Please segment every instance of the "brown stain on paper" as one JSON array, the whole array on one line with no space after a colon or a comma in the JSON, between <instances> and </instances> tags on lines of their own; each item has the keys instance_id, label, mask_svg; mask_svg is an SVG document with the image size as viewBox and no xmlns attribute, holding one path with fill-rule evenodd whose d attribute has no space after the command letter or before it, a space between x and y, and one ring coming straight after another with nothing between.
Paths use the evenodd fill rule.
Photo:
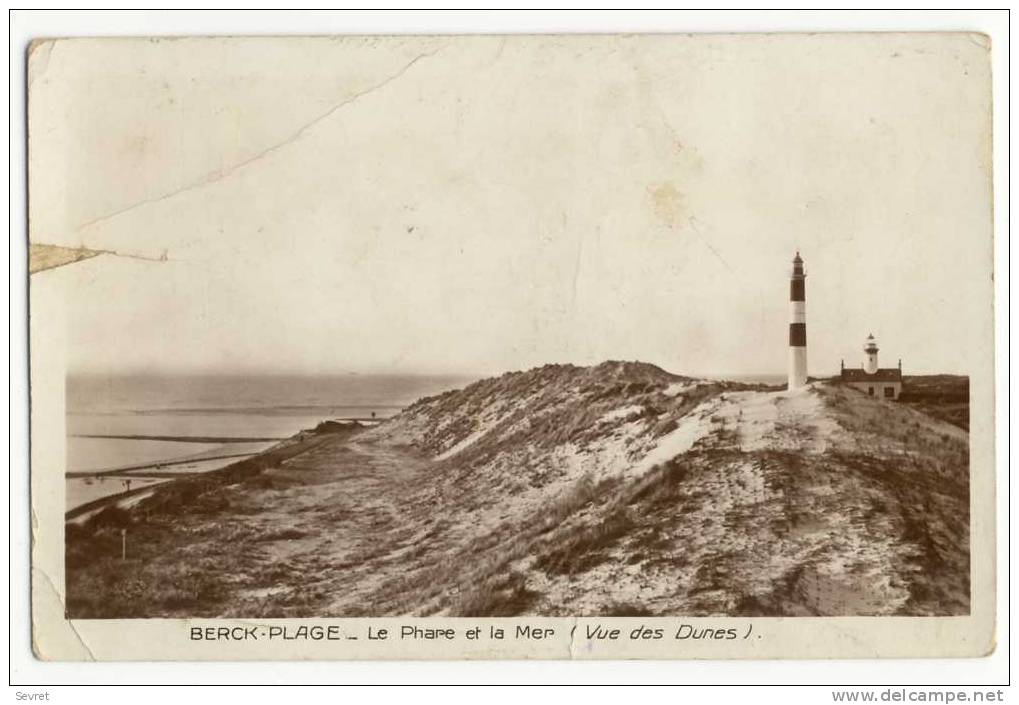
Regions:
<instances>
[{"instance_id":1,"label":"brown stain on paper","mask_svg":"<svg viewBox=\"0 0 1019 705\"><path fill-rule=\"evenodd\" d=\"M648 188L653 213L668 227L677 227L683 219L683 194L670 182Z\"/></svg>"},{"instance_id":2,"label":"brown stain on paper","mask_svg":"<svg viewBox=\"0 0 1019 705\"><path fill-rule=\"evenodd\" d=\"M83 247L73 248L43 244L29 244L29 273L32 274L91 258L107 252L103 250L96 250Z\"/></svg>"}]
</instances>

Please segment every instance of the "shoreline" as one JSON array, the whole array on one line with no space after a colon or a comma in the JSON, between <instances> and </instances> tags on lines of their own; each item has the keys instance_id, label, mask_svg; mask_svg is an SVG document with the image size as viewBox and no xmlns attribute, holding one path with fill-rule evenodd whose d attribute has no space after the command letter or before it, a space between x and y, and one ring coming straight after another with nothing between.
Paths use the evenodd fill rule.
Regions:
<instances>
[{"instance_id":1,"label":"shoreline","mask_svg":"<svg viewBox=\"0 0 1019 705\"><path fill-rule=\"evenodd\" d=\"M237 457L237 461L216 469L189 473L165 473L166 481L153 486L145 486L95 499L65 511L65 523L79 519L83 514L90 513L94 516L111 507L142 492L159 493L185 483L201 480L213 484L225 477L229 477L238 472L248 475L248 464L260 465L264 462L288 459L313 448L335 433L317 433L313 430L301 430L292 436L280 439L278 443L260 452L210 458L192 459L160 463L161 466L184 464L193 462ZM114 477L131 471L156 466L151 463L145 465L100 472L66 473L65 479L83 479L89 477ZM139 479L151 479L158 476L154 475L130 476ZM365 428L358 423L357 428Z\"/></svg>"},{"instance_id":2,"label":"shoreline","mask_svg":"<svg viewBox=\"0 0 1019 705\"><path fill-rule=\"evenodd\" d=\"M71 471L65 472L65 479L76 479L108 477L112 477L141 470L154 469L154 474L159 472L159 468L170 466L184 465L193 463L224 459L252 457L260 453L241 453L166 461L152 462L140 465L135 465L95 471ZM205 474L200 471L193 474ZM146 475L138 475L143 478ZM203 472L214 472L214 470Z\"/></svg>"},{"instance_id":3,"label":"shoreline","mask_svg":"<svg viewBox=\"0 0 1019 705\"><path fill-rule=\"evenodd\" d=\"M209 436L175 436L153 435L105 434L68 434L69 438L113 439L120 440L153 441L166 441L184 443L236 443L282 441L289 437L274 436L270 437L231 437Z\"/></svg>"}]
</instances>

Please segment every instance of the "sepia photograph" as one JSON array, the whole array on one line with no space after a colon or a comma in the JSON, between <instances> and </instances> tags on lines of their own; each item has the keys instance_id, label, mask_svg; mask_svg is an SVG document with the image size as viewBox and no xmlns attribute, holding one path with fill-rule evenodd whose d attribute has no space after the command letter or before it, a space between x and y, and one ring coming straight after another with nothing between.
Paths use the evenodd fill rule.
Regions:
<instances>
[{"instance_id":1,"label":"sepia photograph","mask_svg":"<svg viewBox=\"0 0 1019 705\"><path fill-rule=\"evenodd\" d=\"M161 621L399 619L415 640L416 620L626 618L634 629L667 617L671 640L759 640L756 630L828 629L826 618L866 618L840 626L848 654L882 649L887 628L940 636L893 640L904 654L987 653L994 640L993 275L990 43L985 34L925 33L84 38L36 40L27 53L28 94L34 612L69 628L94 658L87 630L108 635ZM767 656L803 656L777 642Z\"/></svg>"}]
</instances>

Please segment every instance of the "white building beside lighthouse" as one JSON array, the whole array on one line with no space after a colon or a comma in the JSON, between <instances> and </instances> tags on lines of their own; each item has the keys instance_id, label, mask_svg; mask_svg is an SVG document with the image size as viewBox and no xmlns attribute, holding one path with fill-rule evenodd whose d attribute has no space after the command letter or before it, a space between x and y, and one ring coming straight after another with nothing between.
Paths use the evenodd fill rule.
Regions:
<instances>
[{"instance_id":1,"label":"white building beside lighthouse","mask_svg":"<svg viewBox=\"0 0 1019 705\"><path fill-rule=\"evenodd\" d=\"M805 305L805 275L802 260L797 250L793 265L790 282L790 312L789 335L788 382L790 390L802 387L807 383L807 359Z\"/></svg>"},{"instance_id":2,"label":"white building beside lighthouse","mask_svg":"<svg viewBox=\"0 0 1019 705\"><path fill-rule=\"evenodd\" d=\"M841 368L841 382L850 386L856 388L870 395L887 399L898 399L902 390L902 366L900 358L898 368L879 368L878 361L878 346L874 337L871 333L866 340L863 348L866 358L861 368L846 368L843 361Z\"/></svg>"}]
</instances>

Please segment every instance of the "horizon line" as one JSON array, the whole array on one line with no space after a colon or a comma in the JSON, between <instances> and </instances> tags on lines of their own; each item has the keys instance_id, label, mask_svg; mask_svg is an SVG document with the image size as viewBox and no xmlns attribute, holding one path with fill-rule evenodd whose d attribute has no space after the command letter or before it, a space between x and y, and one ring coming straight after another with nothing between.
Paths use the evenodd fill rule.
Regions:
<instances>
[{"instance_id":1,"label":"horizon line","mask_svg":"<svg viewBox=\"0 0 1019 705\"><path fill-rule=\"evenodd\" d=\"M507 369L493 372L468 371L464 372L416 370L382 371L328 371L310 372L294 370L263 370L219 371L210 369L122 370L65 370L65 378L104 377L108 378L211 377L229 378L274 377L305 378L333 378L354 377L377 378L465 378L484 379L514 372L524 372L540 368L547 365L572 365L576 367L596 367L599 363L587 365L572 363L544 363L524 368ZM647 363L655 366L670 374L691 378L723 380L744 377L787 377L787 371L675 372L654 363ZM968 373L953 371L933 371L918 369L912 372L903 371L904 376L954 375L970 377ZM836 368L830 373L808 372L809 377L820 379L839 376L840 370Z\"/></svg>"}]
</instances>

